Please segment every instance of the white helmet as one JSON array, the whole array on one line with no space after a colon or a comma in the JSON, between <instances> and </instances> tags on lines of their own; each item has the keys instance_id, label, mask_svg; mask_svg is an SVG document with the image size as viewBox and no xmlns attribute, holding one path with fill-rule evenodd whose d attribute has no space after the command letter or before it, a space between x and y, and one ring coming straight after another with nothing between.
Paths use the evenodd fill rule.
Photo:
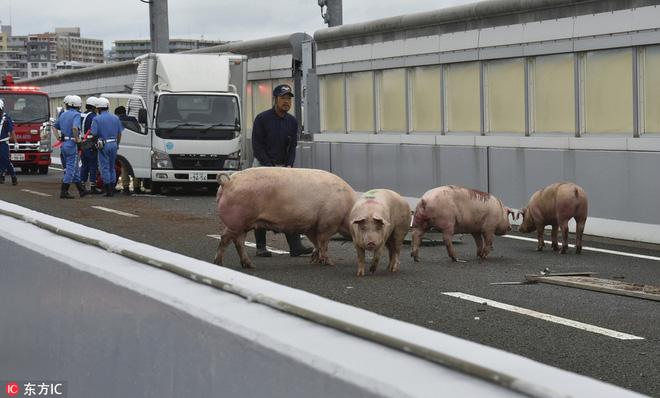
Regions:
<instances>
[{"instance_id":1,"label":"white helmet","mask_svg":"<svg viewBox=\"0 0 660 398\"><path fill-rule=\"evenodd\" d=\"M97 98L93 96L87 98L85 104L89 106L93 106L96 107L96 104Z\"/></svg>"},{"instance_id":2,"label":"white helmet","mask_svg":"<svg viewBox=\"0 0 660 398\"><path fill-rule=\"evenodd\" d=\"M79 96L75 95L71 95L69 98L69 104L71 107L80 108L82 105L82 100Z\"/></svg>"},{"instance_id":3,"label":"white helmet","mask_svg":"<svg viewBox=\"0 0 660 398\"><path fill-rule=\"evenodd\" d=\"M4 104L3 100L0 99L0 110L3 110L4 108Z\"/></svg>"},{"instance_id":4,"label":"white helmet","mask_svg":"<svg viewBox=\"0 0 660 398\"><path fill-rule=\"evenodd\" d=\"M65 105L69 105L70 103L70 101L71 95L68 95L64 97L63 102Z\"/></svg>"},{"instance_id":5,"label":"white helmet","mask_svg":"<svg viewBox=\"0 0 660 398\"><path fill-rule=\"evenodd\" d=\"M99 108L103 108L107 109L110 107L110 103L108 99L104 97L98 97L96 101L96 107Z\"/></svg>"}]
</instances>

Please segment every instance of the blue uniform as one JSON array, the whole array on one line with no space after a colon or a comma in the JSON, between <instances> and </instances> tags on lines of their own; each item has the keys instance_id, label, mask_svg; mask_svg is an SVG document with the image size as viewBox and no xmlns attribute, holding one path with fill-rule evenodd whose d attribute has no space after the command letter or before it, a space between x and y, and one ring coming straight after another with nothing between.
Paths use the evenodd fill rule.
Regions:
<instances>
[{"instance_id":1,"label":"blue uniform","mask_svg":"<svg viewBox=\"0 0 660 398\"><path fill-rule=\"evenodd\" d=\"M81 123L80 113L74 108L69 108L68 110L60 114L57 120L52 126L59 130L64 140L61 146L61 150L63 165L65 169L65 175L62 182L67 184L80 182L79 159L79 155L77 145L74 140L73 127L75 126L80 129Z\"/></svg>"},{"instance_id":2,"label":"blue uniform","mask_svg":"<svg viewBox=\"0 0 660 398\"><path fill-rule=\"evenodd\" d=\"M81 161L82 165L80 169L80 177L82 182L86 182L88 178L92 186L95 186L98 167L97 149L94 148L82 150L81 157ZM92 122L96 115L94 112L87 112L81 115L81 120L84 125L80 137L84 137L91 128Z\"/></svg>"},{"instance_id":3,"label":"blue uniform","mask_svg":"<svg viewBox=\"0 0 660 398\"><path fill-rule=\"evenodd\" d=\"M98 152L99 165L103 182L113 188L117 181L115 166L118 145L118 141L124 128L118 117L104 110L101 114L95 117L91 127L91 133L104 143L102 148Z\"/></svg>"},{"instance_id":4,"label":"blue uniform","mask_svg":"<svg viewBox=\"0 0 660 398\"><path fill-rule=\"evenodd\" d=\"M252 144L254 156L262 166L271 166L280 165L293 167L296 153L298 122L295 117L287 113L281 118L273 108L272 108L257 115L253 123L252 138Z\"/></svg>"},{"instance_id":5,"label":"blue uniform","mask_svg":"<svg viewBox=\"0 0 660 398\"><path fill-rule=\"evenodd\" d=\"M15 170L11 162L9 147L9 132L14 131L14 124L8 114L2 113L1 117L0 144L0 174L8 171L11 176L15 176Z\"/></svg>"}]
</instances>

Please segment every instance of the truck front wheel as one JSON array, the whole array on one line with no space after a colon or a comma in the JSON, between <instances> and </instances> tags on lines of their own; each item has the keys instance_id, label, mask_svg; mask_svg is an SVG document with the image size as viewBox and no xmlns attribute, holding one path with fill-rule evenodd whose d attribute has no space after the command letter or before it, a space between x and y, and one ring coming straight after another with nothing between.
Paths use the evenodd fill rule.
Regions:
<instances>
[{"instance_id":1,"label":"truck front wheel","mask_svg":"<svg viewBox=\"0 0 660 398\"><path fill-rule=\"evenodd\" d=\"M44 175L48 174L49 168L49 166L47 165L41 165L43 166L39 166L39 170L38 168L39 174Z\"/></svg>"}]
</instances>

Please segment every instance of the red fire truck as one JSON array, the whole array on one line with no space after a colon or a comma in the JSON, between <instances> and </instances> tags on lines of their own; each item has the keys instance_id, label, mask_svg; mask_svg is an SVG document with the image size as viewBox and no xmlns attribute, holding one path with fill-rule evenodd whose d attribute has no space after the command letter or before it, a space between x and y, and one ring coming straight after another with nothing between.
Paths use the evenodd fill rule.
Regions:
<instances>
[{"instance_id":1,"label":"red fire truck","mask_svg":"<svg viewBox=\"0 0 660 398\"><path fill-rule=\"evenodd\" d=\"M14 130L19 146L18 151L14 150L13 145L10 145L10 156L14 167L20 167L24 173L37 171L41 174L48 174L48 168L51 163L51 124L49 98L47 94L41 91L39 87L15 85L11 75L3 75L2 80L2 86L0 86L0 98L4 103L4 112L10 116L14 123Z\"/></svg>"}]
</instances>

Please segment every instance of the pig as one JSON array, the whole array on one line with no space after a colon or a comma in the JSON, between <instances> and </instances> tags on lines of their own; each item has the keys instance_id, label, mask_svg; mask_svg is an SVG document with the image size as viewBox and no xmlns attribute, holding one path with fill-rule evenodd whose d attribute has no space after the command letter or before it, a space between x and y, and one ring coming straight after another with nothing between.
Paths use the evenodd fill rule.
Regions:
<instances>
[{"instance_id":1,"label":"pig","mask_svg":"<svg viewBox=\"0 0 660 398\"><path fill-rule=\"evenodd\" d=\"M314 251L311 258L312 262L334 265L327 255L328 244L333 235L338 232L350 238L349 214L359 196L347 183L338 176L322 170L295 168L260 167L244 170L230 176L226 173L218 173L217 180L219 185L216 200L219 217L226 227L221 236L214 262L218 265L222 265L224 255L230 243L234 242L242 268L254 268L245 250L246 232L256 228L263 228L277 232L305 234L314 245Z\"/></svg>"},{"instance_id":2,"label":"pig","mask_svg":"<svg viewBox=\"0 0 660 398\"><path fill-rule=\"evenodd\" d=\"M454 261L458 261L452 242L453 234L458 233L471 233L477 246L477 257L485 259L492 249L494 235L505 235L511 228L508 215L514 215L514 211L508 207L504 206L500 199L488 193L473 189L454 185L450 185L432 189L425 193L417 204L413 217L412 248L411 255L415 261L419 261L418 252L422 237L427 230L433 227L442 232L443 240L450 258ZM485 247L483 247L482 236L485 241Z\"/></svg>"},{"instance_id":3,"label":"pig","mask_svg":"<svg viewBox=\"0 0 660 398\"><path fill-rule=\"evenodd\" d=\"M565 255L568 245L568 221L573 217L576 222L576 254L581 253L583 232L586 224L588 208L588 199L584 190L576 184L567 182L558 182L536 192L532 196L527 206L517 211L515 219L522 215L524 219L518 229L519 232L528 233L536 229L538 240L536 251L542 250L544 246L543 232L546 225L552 225L552 250L559 250L558 241L558 226L562 231L562 246L560 253Z\"/></svg>"},{"instance_id":4,"label":"pig","mask_svg":"<svg viewBox=\"0 0 660 398\"><path fill-rule=\"evenodd\" d=\"M374 273L379 263L383 248L387 246L389 257L389 263L387 270L392 272L397 271L399 264L399 255L404 239L410 228L411 216L410 207L405 199L395 192L387 189L374 189L363 194L353 207L350 213L350 231L358 256L358 276L365 276L365 250L374 252L370 267L370 272Z\"/></svg>"}]
</instances>

